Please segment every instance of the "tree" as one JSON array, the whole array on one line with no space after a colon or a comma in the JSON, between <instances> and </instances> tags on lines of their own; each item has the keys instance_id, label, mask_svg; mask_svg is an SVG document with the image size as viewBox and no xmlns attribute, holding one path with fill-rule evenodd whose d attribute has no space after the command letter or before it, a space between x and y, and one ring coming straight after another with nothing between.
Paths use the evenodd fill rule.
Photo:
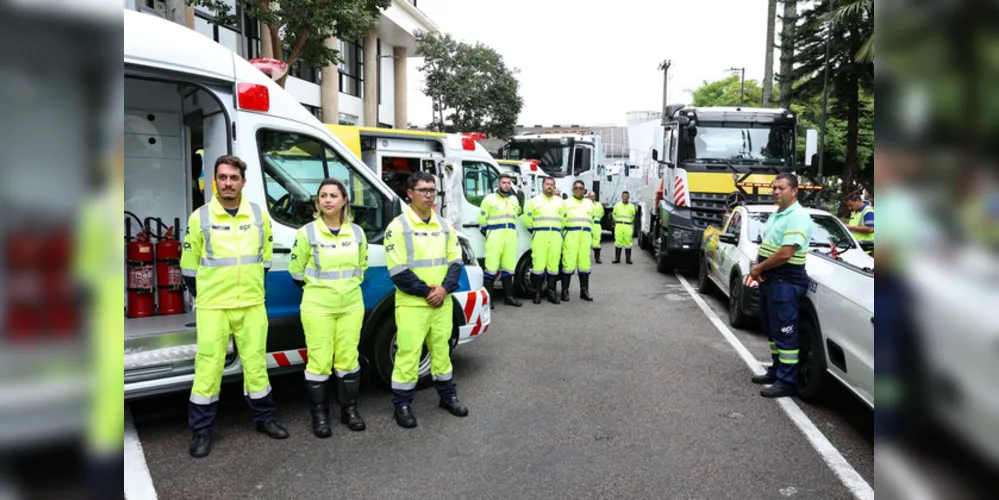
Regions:
<instances>
[{"instance_id":1,"label":"tree","mask_svg":"<svg viewBox=\"0 0 999 500\"><path fill-rule=\"evenodd\" d=\"M832 12L826 14L823 18L824 21L840 24L848 24L869 15L873 24L874 9L873 0L840 0L838 3L834 4ZM874 55L874 32L873 28L866 37L855 55L857 62L869 62L873 63Z\"/></svg>"},{"instance_id":2,"label":"tree","mask_svg":"<svg viewBox=\"0 0 999 500\"><path fill-rule=\"evenodd\" d=\"M425 59L420 69L425 75L424 94L433 99L436 116L430 128L448 132L482 132L491 137L504 138L512 136L523 104L515 69L511 69L506 66L501 55L493 49L481 44L470 45L456 40L447 34L440 36L419 31L416 36L419 54Z\"/></svg>"},{"instance_id":3,"label":"tree","mask_svg":"<svg viewBox=\"0 0 999 500\"><path fill-rule=\"evenodd\" d=\"M762 107L769 107L771 102L773 87L773 74L775 42L776 14L776 10L777 0L768 0L767 35L765 54L765 62L762 95Z\"/></svg>"},{"instance_id":4,"label":"tree","mask_svg":"<svg viewBox=\"0 0 999 500\"><path fill-rule=\"evenodd\" d=\"M796 27L798 19L797 12L797 0L784 0L784 12L781 18L782 26L779 45L781 53L780 60L780 70L777 78L781 97L780 104L781 108L791 108L794 61L794 48Z\"/></svg>"},{"instance_id":5,"label":"tree","mask_svg":"<svg viewBox=\"0 0 999 500\"><path fill-rule=\"evenodd\" d=\"M712 82L704 81L702 86L692 91L693 99L692 105L705 107L716 106L740 106L740 75L733 75L726 78ZM762 89L756 80L745 80L745 107L762 107Z\"/></svg>"},{"instance_id":6,"label":"tree","mask_svg":"<svg viewBox=\"0 0 999 500\"><path fill-rule=\"evenodd\" d=\"M807 100L823 94L827 38L829 42L829 117L846 121L842 192L843 199L858 188L858 176L862 163L860 155L861 125L865 112L861 97L866 93L873 95L874 63L857 60L857 56L874 32L874 17L872 9L857 8L839 17L837 22L831 22L828 16L830 0L817 2L802 14L802 23L796 28L795 45L797 66L791 76L796 83L794 91L800 100ZM827 120L827 141L831 137Z\"/></svg>"},{"instance_id":7,"label":"tree","mask_svg":"<svg viewBox=\"0 0 999 500\"><path fill-rule=\"evenodd\" d=\"M354 40L365 36L375 28L380 12L391 4L391 0L248 0L244 7L247 17L260 22L267 31L274 46L282 47L281 54L264 54L287 64L288 69L300 59L318 68L339 62L339 51L324 44L325 40L331 37L347 40ZM185 0L187 4L204 7L216 13L212 24L223 26L236 24L237 18L225 0ZM276 78L277 83L284 87L288 72Z\"/></svg>"}]
</instances>

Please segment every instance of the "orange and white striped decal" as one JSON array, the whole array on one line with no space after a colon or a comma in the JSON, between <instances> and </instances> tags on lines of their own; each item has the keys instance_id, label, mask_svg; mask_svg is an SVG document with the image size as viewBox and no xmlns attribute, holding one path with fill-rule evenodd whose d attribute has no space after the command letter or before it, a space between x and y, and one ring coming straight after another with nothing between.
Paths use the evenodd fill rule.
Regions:
<instances>
[{"instance_id":1,"label":"orange and white striped decal","mask_svg":"<svg viewBox=\"0 0 999 500\"><path fill-rule=\"evenodd\" d=\"M469 336L473 337L482 333L488 328L488 324L483 325L482 318L482 311L489 307L489 298L488 293L483 289L471 293L467 293L457 297L460 302L464 302L463 309L466 325L474 325Z\"/></svg>"},{"instance_id":2,"label":"orange and white striped decal","mask_svg":"<svg viewBox=\"0 0 999 500\"><path fill-rule=\"evenodd\" d=\"M267 353L267 368L270 369L282 367L288 367L307 363L307 349L303 349L291 350L271 353Z\"/></svg>"},{"instance_id":3,"label":"orange and white striped decal","mask_svg":"<svg viewBox=\"0 0 999 500\"><path fill-rule=\"evenodd\" d=\"M685 183L683 179L679 174L674 179L674 190L673 203L677 206L687 206L688 201L685 187Z\"/></svg>"}]
</instances>

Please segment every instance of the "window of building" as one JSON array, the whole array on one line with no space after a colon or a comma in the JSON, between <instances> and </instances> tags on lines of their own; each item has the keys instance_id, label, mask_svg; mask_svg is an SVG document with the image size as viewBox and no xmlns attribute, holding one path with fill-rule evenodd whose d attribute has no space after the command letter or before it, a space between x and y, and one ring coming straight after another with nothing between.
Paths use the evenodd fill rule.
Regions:
<instances>
[{"instance_id":1,"label":"window of building","mask_svg":"<svg viewBox=\"0 0 999 500\"><path fill-rule=\"evenodd\" d=\"M381 42L379 37L377 40L376 61L377 61L376 67L377 71L377 92L378 104L382 104L382 47Z\"/></svg>"},{"instance_id":2,"label":"window of building","mask_svg":"<svg viewBox=\"0 0 999 500\"><path fill-rule=\"evenodd\" d=\"M262 129L256 134L264 180L265 195L268 210L275 222L296 229L316 219L315 196L322 181L330 177L341 180L348 191L353 221L364 229L369 242L375 243L383 240L383 230L388 221L389 200L366 179L357 173L343 157L316 139L302 134Z\"/></svg>"},{"instance_id":3,"label":"window of building","mask_svg":"<svg viewBox=\"0 0 999 500\"><path fill-rule=\"evenodd\" d=\"M357 126L359 119L359 117L345 113L340 112L339 115L338 125L348 125Z\"/></svg>"},{"instance_id":4,"label":"window of building","mask_svg":"<svg viewBox=\"0 0 999 500\"><path fill-rule=\"evenodd\" d=\"M498 179L499 175L495 168L484 162L478 161L467 161L463 163L464 188L466 199L475 206L479 206L485 197L489 194L495 192L498 186Z\"/></svg>"},{"instance_id":5,"label":"window of building","mask_svg":"<svg viewBox=\"0 0 999 500\"><path fill-rule=\"evenodd\" d=\"M210 22L215 19L215 11L201 7L195 7L195 30L219 43L239 55L245 57L247 52L244 44L242 28L245 20L243 5L234 0L223 0L229 7L229 12L235 14L237 21L235 25L225 26L216 26ZM151 5L154 0L148 0Z\"/></svg>"},{"instance_id":6,"label":"window of building","mask_svg":"<svg viewBox=\"0 0 999 500\"><path fill-rule=\"evenodd\" d=\"M323 120L322 116L322 109L319 107L303 104L304 107L314 116L321 121Z\"/></svg>"},{"instance_id":7,"label":"window of building","mask_svg":"<svg viewBox=\"0 0 999 500\"><path fill-rule=\"evenodd\" d=\"M338 40L338 49L340 53L341 62L338 66L339 74L339 82L340 92L357 97L362 97L363 79L363 39L359 39L354 42Z\"/></svg>"}]
</instances>

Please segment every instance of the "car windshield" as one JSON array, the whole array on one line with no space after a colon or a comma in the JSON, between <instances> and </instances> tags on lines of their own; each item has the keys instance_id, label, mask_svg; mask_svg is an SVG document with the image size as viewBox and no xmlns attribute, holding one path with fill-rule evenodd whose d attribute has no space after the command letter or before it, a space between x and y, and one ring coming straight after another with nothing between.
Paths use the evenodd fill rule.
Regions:
<instances>
[{"instance_id":1,"label":"car windshield","mask_svg":"<svg viewBox=\"0 0 999 500\"><path fill-rule=\"evenodd\" d=\"M570 146L562 144L558 141L511 141L506 149L506 158L520 160L531 159L539 160L540 166L545 173L554 177L562 177L568 173L568 164L570 156Z\"/></svg>"},{"instance_id":2,"label":"car windshield","mask_svg":"<svg viewBox=\"0 0 999 500\"><path fill-rule=\"evenodd\" d=\"M691 140L695 159L707 160L712 159L731 161L747 160L779 165L791 162L793 148L792 139L792 129L784 125L771 126L739 124L709 125L697 125L696 136Z\"/></svg>"},{"instance_id":3,"label":"car windshield","mask_svg":"<svg viewBox=\"0 0 999 500\"><path fill-rule=\"evenodd\" d=\"M811 214L812 222L813 222L810 247L828 247L832 244L841 250L845 249L856 248L852 238L841 223L831 215L819 214ZM750 240L758 243L762 242L763 231L770 212L751 212L748 226Z\"/></svg>"}]
</instances>

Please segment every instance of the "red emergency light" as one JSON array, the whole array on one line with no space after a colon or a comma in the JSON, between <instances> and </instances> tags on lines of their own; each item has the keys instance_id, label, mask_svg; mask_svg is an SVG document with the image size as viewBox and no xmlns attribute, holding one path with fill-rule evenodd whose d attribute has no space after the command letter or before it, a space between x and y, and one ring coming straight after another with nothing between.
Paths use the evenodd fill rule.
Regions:
<instances>
[{"instance_id":1,"label":"red emergency light","mask_svg":"<svg viewBox=\"0 0 999 500\"><path fill-rule=\"evenodd\" d=\"M276 81L286 74L288 70L288 64L283 61L270 58L252 58L248 62L265 74L272 78L272 80Z\"/></svg>"},{"instance_id":2,"label":"red emergency light","mask_svg":"<svg viewBox=\"0 0 999 500\"><path fill-rule=\"evenodd\" d=\"M530 167L531 171L537 171L540 163L540 160L536 159L526 159L525 161L530 163L531 165Z\"/></svg>"},{"instance_id":3,"label":"red emergency light","mask_svg":"<svg viewBox=\"0 0 999 500\"><path fill-rule=\"evenodd\" d=\"M462 136L468 137L474 140L484 140L488 138L487 134L476 132L466 132L461 134L464 135Z\"/></svg>"},{"instance_id":4,"label":"red emergency light","mask_svg":"<svg viewBox=\"0 0 999 500\"><path fill-rule=\"evenodd\" d=\"M265 112L269 111L269 92L267 87L263 85L250 83L238 83L238 106L242 109Z\"/></svg>"},{"instance_id":5,"label":"red emergency light","mask_svg":"<svg viewBox=\"0 0 999 500\"><path fill-rule=\"evenodd\" d=\"M472 151L476 150L476 145L475 140L471 138L466 136L461 137L462 147L463 150Z\"/></svg>"}]
</instances>

